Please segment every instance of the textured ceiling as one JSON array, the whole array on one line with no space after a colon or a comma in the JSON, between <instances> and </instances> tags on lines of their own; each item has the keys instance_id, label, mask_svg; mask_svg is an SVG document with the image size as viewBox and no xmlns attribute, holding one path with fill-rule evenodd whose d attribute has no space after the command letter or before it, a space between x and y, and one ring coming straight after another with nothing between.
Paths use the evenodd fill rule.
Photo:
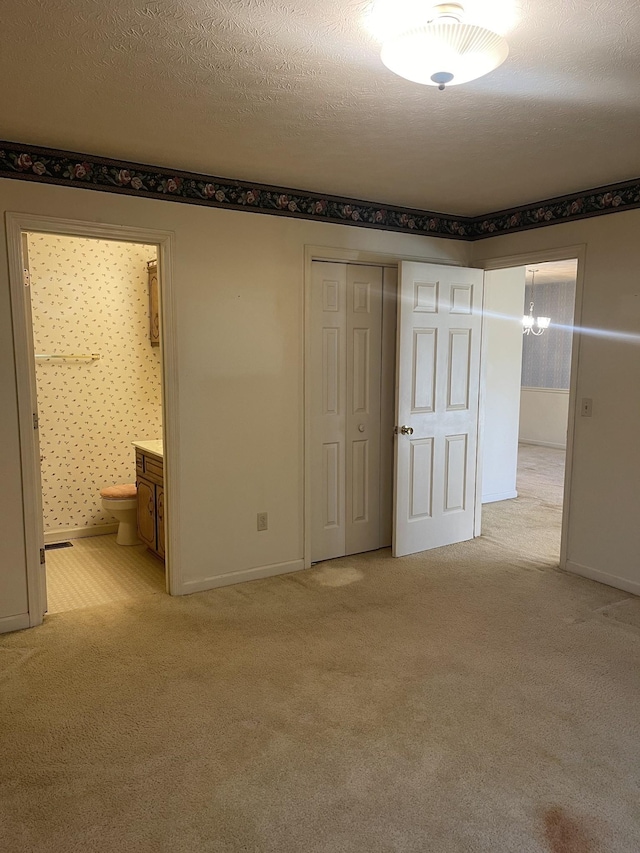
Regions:
<instances>
[{"instance_id":1,"label":"textured ceiling","mask_svg":"<svg viewBox=\"0 0 640 853\"><path fill-rule=\"evenodd\" d=\"M512 52L503 66L485 78L443 92L398 79L381 64L378 43L363 24L368 2L357 0L107 0L3 0L0 59L0 138L230 177L469 216L640 176L639 19L636 1L521 0L517 22L506 34Z\"/></svg>"}]
</instances>

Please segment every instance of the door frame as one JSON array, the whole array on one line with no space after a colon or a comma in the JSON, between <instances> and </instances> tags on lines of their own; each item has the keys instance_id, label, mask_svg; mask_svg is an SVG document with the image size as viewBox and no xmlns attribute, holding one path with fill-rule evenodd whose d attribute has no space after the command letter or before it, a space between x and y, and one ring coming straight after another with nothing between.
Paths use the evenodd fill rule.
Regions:
<instances>
[{"instance_id":1,"label":"door frame","mask_svg":"<svg viewBox=\"0 0 640 853\"><path fill-rule=\"evenodd\" d=\"M304 568L308 569L312 566L311 557L311 424L311 327L312 320L311 309L312 263L316 261L357 264L398 270L401 261L411 261L458 267L468 266L467 262L424 256L413 256L406 254L381 253L355 249L342 249L324 246L306 245L304 255L303 341L303 358L304 368L302 377L303 415L303 463L301 467L303 479L303 548Z\"/></svg>"},{"instance_id":2,"label":"door frame","mask_svg":"<svg viewBox=\"0 0 640 853\"><path fill-rule=\"evenodd\" d=\"M41 465L37 449L37 435L33 425L34 405L38 402L32 398L32 390L35 386L35 365L32 322L26 301L31 294L23 284L22 235L28 232L156 245L158 254L160 313L162 333L161 339L163 440L166 449L165 472L168 510L166 516L167 550L165 564L167 592L176 595L184 593L179 554L179 424L177 349L173 278L174 232L11 212L5 214L18 410L27 584L29 627L42 624L46 604L40 559L43 525L41 511Z\"/></svg>"},{"instance_id":3,"label":"door frame","mask_svg":"<svg viewBox=\"0 0 640 853\"><path fill-rule=\"evenodd\" d=\"M573 453L575 437L577 404L577 380L582 337L581 330L585 264L586 266L586 244L578 244L559 248L526 252L513 255L493 255L474 260L474 265L486 271L509 268L556 261L577 259L577 267L572 340L568 422L563 501L560 556L559 565L561 569L566 569L568 554L568 534L570 515L570 496L573 468ZM485 408L484 379L486 371L485 321L483 315L482 341L480 371L480 398L476 484L475 536L480 535L482 510L482 473L484 412Z\"/></svg>"}]
</instances>

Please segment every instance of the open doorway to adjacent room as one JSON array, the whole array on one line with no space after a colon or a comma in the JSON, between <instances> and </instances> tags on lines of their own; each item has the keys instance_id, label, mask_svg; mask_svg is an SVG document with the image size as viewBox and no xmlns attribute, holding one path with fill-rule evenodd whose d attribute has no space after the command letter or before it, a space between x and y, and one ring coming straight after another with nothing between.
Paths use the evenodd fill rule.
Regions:
<instances>
[{"instance_id":1,"label":"open doorway to adjacent room","mask_svg":"<svg viewBox=\"0 0 640 853\"><path fill-rule=\"evenodd\" d=\"M484 359L484 384L482 475L483 533L512 548L521 548L524 542L531 542L532 556L539 562L557 565L560 558L575 311L578 262L575 258L488 271L485 278Z\"/></svg>"},{"instance_id":2,"label":"open doorway to adjacent room","mask_svg":"<svg viewBox=\"0 0 640 853\"><path fill-rule=\"evenodd\" d=\"M156 537L147 542L149 493L143 471L136 470L136 456L154 461L159 487L152 486L154 503L162 494L162 375L156 245L27 231L23 235L23 255L30 298L37 403L48 613L57 613L165 591L163 535L158 549ZM154 456L141 452L155 442Z\"/></svg>"}]
</instances>

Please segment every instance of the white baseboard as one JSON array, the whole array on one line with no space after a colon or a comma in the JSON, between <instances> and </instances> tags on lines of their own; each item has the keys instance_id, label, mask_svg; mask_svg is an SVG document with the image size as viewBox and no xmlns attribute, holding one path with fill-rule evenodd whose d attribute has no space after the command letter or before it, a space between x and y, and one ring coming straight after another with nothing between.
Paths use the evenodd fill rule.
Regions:
<instances>
[{"instance_id":1,"label":"white baseboard","mask_svg":"<svg viewBox=\"0 0 640 853\"><path fill-rule=\"evenodd\" d=\"M552 448L566 450L566 443L557 443L521 438L519 438L519 444L532 445Z\"/></svg>"},{"instance_id":2,"label":"white baseboard","mask_svg":"<svg viewBox=\"0 0 640 853\"><path fill-rule=\"evenodd\" d=\"M268 577L304 570L304 559L294 561L270 565L214 576L196 581L188 581L182 584L182 594L189 594L224 586L236 584Z\"/></svg>"},{"instance_id":3,"label":"white baseboard","mask_svg":"<svg viewBox=\"0 0 640 853\"><path fill-rule=\"evenodd\" d=\"M104 535L116 533L118 529L118 522L110 524L86 527L68 528L62 528L45 532L44 537L45 544L53 544L67 541L73 539Z\"/></svg>"},{"instance_id":4,"label":"white baseboard","mask_svg":"<svg viewBox=\"0 0 640 853\"><path fill-rule=\"evenodd\" d=\"M21 614L10 616L0 618L0 633L3 633L20 630L30 627L29 613Z\"/></svg>"},{"instance_id":5,"label":"white baseboard","mask_svg":"<svg viewBox=\"0 0 640 853\"><path fill-rule=\"evenodd\" d=\"M495 493L487 495L482 495L482 504L497 502L510 499L517 498L518 494L516 490L502 493Z\"/></svg>"},{"instance_id":6,"label":"white baseboard","mask_svg":"<svg viewBox=\"0 0 640 853\"><path fill-rule=\"evenodd\" d=\"M572 562L567 562L565 569L566 571L622 590L640 596L640 582L631 580L610 574Z\"/></svg>"}]
</instances>

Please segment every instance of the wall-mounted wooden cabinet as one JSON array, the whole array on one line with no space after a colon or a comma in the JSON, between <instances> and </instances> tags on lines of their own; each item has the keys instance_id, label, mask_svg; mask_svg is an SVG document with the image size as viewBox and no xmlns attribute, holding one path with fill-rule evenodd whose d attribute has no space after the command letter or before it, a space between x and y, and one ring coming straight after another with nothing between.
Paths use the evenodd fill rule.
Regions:
<instances>
[{"instance_id":1,"label":"wall-mounted wooden cabinet","mask_svg":"<svg viewBox=\"0 0 640 853\"><path fill-rule=\"evenodd\" d=\"M164 559L165 555L163 461L160 457L145 453L137 448L136 455L137 489L137 514L138 536L143 543L160 558Z\"/></svg>"},{"instance_id":2,"label":"wall-mounted wooden cabinet","mask_svg":"<svg viewBox=\"0 0 640 853\"><path fill-rule=\"evenodd\" d=\"M149 305L150 329L150 341L152 346L159 346L160 340L159 305L158 278L158 273L157 260L147 261L148 273Z\"/></svg>"}]
</instances>

